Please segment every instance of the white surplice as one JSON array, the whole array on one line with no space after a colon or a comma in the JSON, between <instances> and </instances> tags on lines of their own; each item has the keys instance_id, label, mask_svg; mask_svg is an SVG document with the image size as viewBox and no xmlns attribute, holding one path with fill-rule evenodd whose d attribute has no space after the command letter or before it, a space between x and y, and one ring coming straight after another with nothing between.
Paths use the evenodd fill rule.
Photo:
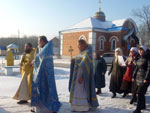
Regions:
<instances>
[{"instance_id":1,"label":"white surplice","mask_svg":"<svg viewBox=\"0 0 150 113\"><path fill-rule=\"evenodd\" d=\"M78 82L78 80L81 76L82 72L83 72L81 68L78 70L78 72L77 77L75 85L75 88L72 101L71 108L72 111L89 111L90 108L88 103L87 98L86 91L84 85L84 79L81 84Z\"/></svg>"}]
</instances>

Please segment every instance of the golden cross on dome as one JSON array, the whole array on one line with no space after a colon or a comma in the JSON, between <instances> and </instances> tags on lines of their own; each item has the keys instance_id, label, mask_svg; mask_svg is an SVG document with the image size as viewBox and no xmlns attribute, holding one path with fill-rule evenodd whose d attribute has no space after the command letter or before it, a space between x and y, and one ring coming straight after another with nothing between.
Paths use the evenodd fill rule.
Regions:
<instances>
[{"instance_id":1,"label":"golden cross on dome","mask_svg":"<svg viewBox=\"0 0 150 113\"><path fill-rule=\"evenodd\" d=\"M99 0L99 13L101 10L101 2L102 4L101 0Z\"/></svg>"}]
</instances>

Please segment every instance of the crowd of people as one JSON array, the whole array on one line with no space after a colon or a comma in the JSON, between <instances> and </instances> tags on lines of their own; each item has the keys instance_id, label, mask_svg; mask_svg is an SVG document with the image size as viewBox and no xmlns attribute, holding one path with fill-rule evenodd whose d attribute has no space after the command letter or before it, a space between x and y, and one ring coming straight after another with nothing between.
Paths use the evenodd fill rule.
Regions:
<instances>
[{"instance_id":1,"label":"crowd of people","mask_svg":"<svg viewBox=\"0 0 150 113\"><path fill-rule=\"evenodd\" d=\"M132 47L130 50L130 51L129 55L127 59L123 56L122 51L120 48L116 48L115 52L115 56L111 66L111 68L109 72L109 76L111 73L110 84L110 91L113 93L112 98L114 98L116 97L116 93L123 93L123 96L121 97L125 97L128 93L132 93L132 97L130 101L130 104L132 104L137 101L137 106L133 113L141 113L142 108L143 109L146 109L145 96L145 94L150 83L150 60L149 56L150 52L149 49L146 48L146 46L141 46L137 49L136 47ZM122 65L120 58L119 58L121 55L125 62L125 65Z\"/></svg>"},{"instance_id":2,"label":"crowd of people","mask_svg":"<svg viewBox=\"0 0 150 113\"><path fill-rule=\"evenodd\" d=\"M53 56L53 50L52 41L48 41L45 36L40 36L38 39L38 49L33 48L31 43L26 43L24 47L24 54L22 55L20 64L21 80L18 90L13 98L19 100L18 104L24 104L31 100L31 112L42 113L55 113L59 111L61 104L59 101L57 93L54 73ZM98 51L93 54L92 48L85 40L81 39L78 42L78 47L80 51L80 54L76 56L71 60L70 71L69 87L70 97L71 111L80 112L84 111L84 112L88 111L92 108L95 108L99 106L98 100L96 95L102 94L101 88L105 88L105 75L107 68L106 62L102 56L101 57ZM112 98L116 98L118 92L119 94L123 93L123 97L127 97L125 96L132 92L132 96L130 104L137 101L137 107L133 113L141 113L141 110L146 108L145 94L150 83L150 57L149 59L150 51L144 46L140 46L139 48L133 47L130 49L129 56L125 57L122 52L121 48L116 48L114 58L110 69L108 75L111 75L110 80L110 84L109 88L112 93Z\"/></svg>"}]
</instances>

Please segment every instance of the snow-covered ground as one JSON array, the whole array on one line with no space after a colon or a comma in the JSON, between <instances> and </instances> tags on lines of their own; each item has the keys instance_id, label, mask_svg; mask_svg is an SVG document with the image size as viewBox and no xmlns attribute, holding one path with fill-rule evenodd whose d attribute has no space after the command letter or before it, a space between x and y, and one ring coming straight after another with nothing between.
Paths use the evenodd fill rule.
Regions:
<instances>
[{"instance_id":1,"label":"snow-covered ground","mask_svg":"<svg viewBox=\"0 0 150 113\"><path fill-rule=\"evenodd\" d=\"M30 106L30 102L27 104L23 105L19 105L17 104L17 100L13 100L12 98L14 95L15 94L20 82L20 76L19 69L14 69L14 72L15 76L6 76L4 73L4 71L1 67L0 69L0 113L31 113L30 111L31 107ZM131 95L126 96L128 97L122 98L122 95L117 94L117 97L113 99L111 97L112 94L109 91L109 83L110 77L106 72L106 87L102 89L102 94L98 95L97 97L100 105L99 106L97 109L93 109L86 113L132 113L136 106L136 104L132 105L129 104L129 103L131 96ZM69 96L68 88L69 76L69 68L61 68L55 67L55 74L57 89L58 94L60 102L62 103L62 106L58 113L73 113L70 111ZM142 113L150 113L150 89L149 89L146 95L147 102L147 109L142 111ZM54 62L68 63L70 62L63 60L62 62L59 58L58 62L56 59ZM18 61L14 62L18 65L19 64Z\"/></svg>"},{"instance_id":2,"label":"snow-covered ground","mask_svg":"<svg viewBox=\"0 0 150 113\"><path fill-rule=\"evenodd\" d=\"M66 64L70 64L70 59L62 59L64 60L60 59L54 59L54 63L61 63Z\"/></svg>"}]
</instances>

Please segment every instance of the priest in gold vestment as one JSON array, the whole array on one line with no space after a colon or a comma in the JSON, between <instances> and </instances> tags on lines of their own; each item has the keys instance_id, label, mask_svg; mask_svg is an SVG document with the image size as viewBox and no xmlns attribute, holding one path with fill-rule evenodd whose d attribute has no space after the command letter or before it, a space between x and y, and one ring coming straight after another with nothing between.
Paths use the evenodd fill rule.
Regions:
<instances>
[{"instance_id":1,"label":"priest in gold vestment","mask_svg":"<svg viewBox=\"0 0 150 113\"><path fill-rule=\"evenodd\" d=\"M26 101L31 99L32 80L33 70L33 63L36 53L35 49L31 47L33 46L29 43L26 43L24 47L24 53L21 58L20 66L21 78L21 82L19 87L14 97L13 98L21 101L17 102L19 104L24 104L28 102Z\"/></svg>"}]
</instances>

